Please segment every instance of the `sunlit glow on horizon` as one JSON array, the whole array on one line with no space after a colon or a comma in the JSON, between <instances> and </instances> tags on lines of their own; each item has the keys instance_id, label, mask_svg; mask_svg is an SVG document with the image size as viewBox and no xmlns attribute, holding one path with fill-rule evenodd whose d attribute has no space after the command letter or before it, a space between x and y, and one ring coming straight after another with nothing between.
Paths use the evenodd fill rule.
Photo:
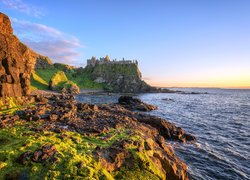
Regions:
<instances>
[{"instance_id":1,"label":"sunlit glow on horizon","mask_svg":"<svg viewBox=\"0 0 250 180\"><path fill-rule=\"evenodd\" d=\"M57 1L8 0L0 1L0 11L11 17L14 34L23 42L36 52L51 58L52 62L59 62L79 67L85 65L87 59L93 56L102 57L107 54L113 59L137 59L139 63L139 68L146 82L154 86L165 87L193 87L238 88L250 88L250 55L249 51L250 43L250 20L250 0L240 1L230 1L226 0L216 1L188 1L184 0L178 1L142 1L100 1L78 1L74 3L67 1L60 1L60 8ZM70 9L72 13L64 13Z\"/></svg>"},{"instance_id":2,"label":"sunlit glow on horizon","mask_svg":"<svg viewBox=\"0 0 250 180\"><path fill-rule=\"evenodd\" d=\"M246 89L250 89L250 72L243 72L236 74L232 72L231 73L227 73L218 75L219 74L209 75L202 75L194 77L192 76L188 76L178 77L166 79L167 78L157 79L151 79L145 81L154 86L161 87L190 87L211 88L235 88Z\"/></svg>"}]
</instances>

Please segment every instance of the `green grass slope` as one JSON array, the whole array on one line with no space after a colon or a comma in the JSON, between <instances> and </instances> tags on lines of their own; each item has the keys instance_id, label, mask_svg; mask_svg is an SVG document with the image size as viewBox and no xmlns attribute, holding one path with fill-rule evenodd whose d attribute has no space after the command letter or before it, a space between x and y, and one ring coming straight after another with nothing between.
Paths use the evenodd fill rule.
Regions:
<instances>
[{"instance_id":1,"label":"green grass slope","mask_svg":"<svg viewBox=\"0 0 250 180\"><path fill-rule=\"evenodd\" d=\"M49 87L49 83L53 76L54 75L58 72L63 70L68 80L73 82L73 83L77 84L80 89L102 89L106 86L105 85L101 83L97 83L92 81L90 71L86 70L85 69L79 72L77 72L77 69L67 69L67 65L59 64L61 65L55 64L57 65L52 65L51 67L44 69L37 69L32 73L31 84L31 90L41 89L42 90L47 90Z\"/></svg>"}]
</instances>

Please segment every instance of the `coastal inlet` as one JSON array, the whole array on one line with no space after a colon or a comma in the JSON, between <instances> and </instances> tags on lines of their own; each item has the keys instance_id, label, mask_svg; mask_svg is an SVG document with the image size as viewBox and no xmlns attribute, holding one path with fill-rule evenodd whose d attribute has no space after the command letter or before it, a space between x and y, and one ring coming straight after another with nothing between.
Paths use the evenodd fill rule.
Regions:
<instances>
[{"instance_id":1,"label":"coastal inlet","mask_svg":"<svg viewBox=\"0 0 250 180\"><path fill-rule=\"evenodd\" d=\"M178 156L188 165L188 169L191 179L203 180L212 179L231 179L229 180L241 179L245 180L250 179L250 140L250 90L203 89L184 89L171 89L174 90L179 90L187 92L200 92L203 94L178 94L174 93L170 94L160 93L141 94L137 95L142 101L152 104L159 108L148 113L159 116L172 122L181 127L186 131L196 136L197 140L195 144L182 144L175 142L169 142L174 148ZM118 99L119 95L115 94L106 95L98 94L92 95L80 95L75 98L79 101L101 103L116 103Z\"/></svg>"}]
</instances>

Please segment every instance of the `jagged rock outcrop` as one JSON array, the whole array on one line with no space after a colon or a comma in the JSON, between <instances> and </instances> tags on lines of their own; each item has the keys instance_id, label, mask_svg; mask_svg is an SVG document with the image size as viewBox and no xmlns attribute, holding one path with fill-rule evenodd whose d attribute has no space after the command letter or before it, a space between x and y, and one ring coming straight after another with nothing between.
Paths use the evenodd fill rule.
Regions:
<instances>
[{"instance_id":1,"label":"jagged rock outcrop","mask_svg":"<svg viewBox=\"0 0 250 180\"><path fill-rule=\"evenodd\" d=\"M51 68L53 65L52 61L47 57L37 54L35 66L35 69L44 69Z\"/></svg>"},{"instance_id":2,"label":"jagged rock outcrop","mask_svg":"<svg viewBox=\"0 0 250 180\"><path fill-rule=\"evenodd\" d=\"M35 60L35 53L22 43L21 43L17 37L13 35L13 31L10 20L4 13L0 13L0 97L12 96L20 96L29 94L30 78L31 72L34 66Z\"/></svg>"}]
</instances>

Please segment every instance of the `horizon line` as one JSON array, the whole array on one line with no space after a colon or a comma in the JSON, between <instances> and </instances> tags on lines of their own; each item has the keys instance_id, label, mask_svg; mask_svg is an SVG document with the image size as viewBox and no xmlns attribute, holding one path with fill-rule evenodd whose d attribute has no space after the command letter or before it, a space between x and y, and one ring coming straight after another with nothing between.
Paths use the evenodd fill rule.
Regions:
<instances>
[{"instance_id":1,"label":"horizon line","mask_svg":"<svg viewBox=\"0 0 250 180\"><path fill-rule=\"evenodd\" d=\"M195 86L193 87L187 86L189 87L182 86L184 87L170 86L164 86L166 87L160 86L156 86L154 87L163 88L190 88L205 89L241 89L250 90L250 86L242 87L199 87Z\"/></svg>"}]
</instances>

